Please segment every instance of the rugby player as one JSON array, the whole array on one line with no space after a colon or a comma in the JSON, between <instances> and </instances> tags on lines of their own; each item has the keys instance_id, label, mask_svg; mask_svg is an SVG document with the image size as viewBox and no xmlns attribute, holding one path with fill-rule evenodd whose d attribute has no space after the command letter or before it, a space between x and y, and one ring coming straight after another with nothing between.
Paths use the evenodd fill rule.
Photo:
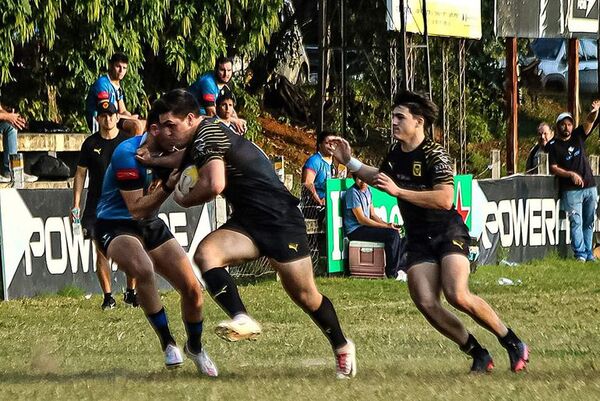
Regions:
<instances>
[{"instance_id":1,"label":"rugby player","mask_svg":"<svg viewBox=\"0 0 600 401\"><path fill-rule=\"evenodd\" d=\"M194 164L199 169L199 179L188 194L175 191L175 201L185 207L201 204L222 194L233 207L233 213L226 223L201 241L196 250L194 260L200 269L208 291L231 319L222 322L215 328L218 335L228 341L235 341L254 338L261 333L261 327L248 313L240 297L235 282L225 267L266 256L279 275L282 285L292 300L306 312L323 332L331 344L336 360L336 376L341 379L353 377L356 373L355 345L343 335L332 301L319 292L315 284L303 216L298 208L298 199L291 195L278 178L269 159L260 148L241 136L237 135L217 118L202 121L198 113L198 106L193 96L184 90L172 90L154 103L153 110L159 115L161 136L176 138L185 137L185 143L170 143L162 150L168 150L170 146L189 146L183 165Z\"/></svg>"},{"instance_id":2,"label":"rugby player","mask_svg":"<svg viewBox=\"0 0 600 401\"><path fill-rule=\"evenodd\" d=\"M453 204L453 177L449 157L445 150L425 135L437 118L438 107L425 97L411 92L401 92L394 100L392 114L393 136L398 142L393 145L379 169L362 163L353 157L349 143L340 137L331 139L328 144L335 158L361 179L397 198L406 229L407 245L408 287L414 303L431 325L444 335L459 345L460 349L473 358L472 372L487 372L493 370L494 364L491 356L452 312L443 307L440 299L442 293L451 305L473 318L477 323L497 336L498 340L508 352L511 369L516 372L525 369L528 361L528 347L499 318L494 310L482 299L469 291L468 280L470 269L468 257L469 232Z\"/></svg>"},{"instance_id":3,"label":"rugby player","mask_svg":"<svg viewBox=\"0 0 600 401\"><path fill-rule=\"evenodd\" d=\"M157 127L155 115L149 114L148 133L126 140L115 149L104 179L102 193L98 202L96 231L102 251L128 275L136 279L138 288L138 301L159 338L165 357L165 364L168 369L179 367L183 362L182 355L170 331L165 310L161 302L155 278L155 272L164 277L180 294L182 315L188 336L184 349L189 358L193 360L200 373L210 376L218 376L218 370L202 346L201 339L203 328L202 306L203 302L202 290L186 254L162 220L157 217L159 207L170 195L179 177L178 171L171 172L166 180L150 185L154 174L135 160L136 150L143 144L152 150L160 145L167 147L172 139L161 136Z\"/></svg>"}]
</instances>

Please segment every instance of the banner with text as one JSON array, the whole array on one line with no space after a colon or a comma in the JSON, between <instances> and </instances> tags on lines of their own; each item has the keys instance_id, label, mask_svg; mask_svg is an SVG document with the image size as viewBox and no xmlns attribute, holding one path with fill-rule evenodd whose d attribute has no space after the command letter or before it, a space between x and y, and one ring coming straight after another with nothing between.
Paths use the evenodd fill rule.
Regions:
<instances>
[{"instance_id":1,"label":"banner with text","mask_svg":"<svg viewBox=\"0 0 600 401\"><path fill-rule=\"evenodd\" d=\"M54 293L68 286L75 286L87 292L101 292L95 273L95 253L93 243L78 236L73 236L69 216L72 199L72 191L63 189L43 189L29 190L1 189L0 194L0 220L3 299L33 296L44 293ZM215 223L214 202L188 209L181 208L170 199L161 207L159 217L163 219L178 241L190 256L202 238L212 231ZM114 291L125 287L125 275L120 272L112 275ZM170 288L165 280L160 280L161 288Z\"/></svg>"},{"instance_id":2,"label":"banner with text","mask_svg":"<svg viewBox=\"0 0 600 401\"><path fill-rule=\"evenodd\" d=\"M467 38L472 39L480 39L482 35L481 20L481 5L480 1L471 1L466 7L463 0L429 0L427 3L427 10L428 34L434 36ZM422 0L405 0L406 28L407 32L418 33L423 34L424 28ZM400 4L400 0L387 0L387 18L388 30L393 30L400 31L401 27Z\"/></svg>"}]
</instances>

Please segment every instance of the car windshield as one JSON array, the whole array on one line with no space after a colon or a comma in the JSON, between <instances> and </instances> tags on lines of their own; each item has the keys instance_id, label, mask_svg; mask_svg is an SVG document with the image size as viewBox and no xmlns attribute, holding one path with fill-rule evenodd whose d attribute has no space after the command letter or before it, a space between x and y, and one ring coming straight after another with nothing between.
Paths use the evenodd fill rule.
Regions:
<instances>
[{"instance_id":1,"label":"car windshield","mask_svg":"<svg viewBox=\"0 0 600 401\"><path fill-rule=\"evenodd\" d=\"M538 39L532 42L531 46L536 56L541 59L556 59L564 39Z\"/></svg>"}]
</instances>

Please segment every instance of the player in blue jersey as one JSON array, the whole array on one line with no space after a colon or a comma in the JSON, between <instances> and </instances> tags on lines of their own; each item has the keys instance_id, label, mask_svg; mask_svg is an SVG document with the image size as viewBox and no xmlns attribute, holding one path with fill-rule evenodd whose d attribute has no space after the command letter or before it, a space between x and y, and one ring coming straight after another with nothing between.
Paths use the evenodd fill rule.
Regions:
<instances>
[{"instance_id":1,"label":"player in blue jersey","mask_svg":"<svg viewBox=\"0 0 600 401\"><path fill-rule=\"evenodd\" d=\"M214 70L206 73L198 77L196 81L187 89L196 99L200 105L200 115L213 116L217 115L216 102L220 95L225 94L231 95L233 90L233 83L232 79L233 67L233 62L231 58L221 56L216 61ZM247 129L247 124L245 120L238 117L234 109L230 121L235 128L235 130L241 133L245 133Z\"/></svg>"},{"instance_id":2,"label":"player in blue jersey","mask_svg":"<svg viewBox=\"0 0 600 401\"><path fill-rule=\"evenodd\" d=\"M180 293L182 314L188 337L185 347L185 352L201 373L210 376L218 376L218 371L202 346L201 339L203 327L202 306L203 302L202 289L186 254L162 220L157 217L159 207L170 195L179 177L175 170L163 181L154 179L154 173L138 163L135 156L137 150L143 143L152 150L160 143L167 148L171 138L161 138L154 118L150 114L148 132L125 141L116 148L104 178L102 193L98 202L96 231L102 251L117 264L119 268L137 281L138 301L159 338L163 349L167 368L175 368L182 364L183 358L170 331L165 310L160 299L154 273L160 274Z\"/></svg>"},{"instance_id":3,"label":"player in blue jersey","mask_svg":"<svg viewBox=\"0 0 600 401\"><path fill-rule=\"evenodd\" d=\"M233 213L225 224L203 239L196 250L194 260L201 270L208 291L231 319L217 324L217 334L228 341L256 338L263 329L248 313L240 297L234 281L225 267L266 256L280 277L282 285L293 301L308 314L328 339L336 359L336 376L342 380L356 375L355 345L343 334L333 303L318 291L314 280L304 219L297 206L299 202L285 187L278 178L268 157L256 145L232 131L217 118L202 120L198 113L197 101L185 90L172 90L156 101L152 111L159 116L161 137L171 138L173 142L161 145L162 151L189 146L182 165L194 164L198 168L199 178L187 196L176 190L175 199L181 206L188 207L204 203L221 193L233 208Z\"/></svg>"},{"instance_id":4,"label":"player in blue jersey","mask_svg":"<svg viewBox=\"0 0 600 401\"><path fill-rule=\"evenodd\" d=\"M109 61L109 65L108 72L100 76L91 87L86 98L86 121L91 132L94 133L98 131L97 123L95 118L96 114L96 106L98 102L106 100L115 105L119 114L118 128L128 132L130 136L139 135L143 133L146 122L140 119L138 115L132 114L127 110L124 100L124 92L121 86L121 82L127 72L129 60L125 54L119 53L115 53Z\"/></svg>"}]
</instances>

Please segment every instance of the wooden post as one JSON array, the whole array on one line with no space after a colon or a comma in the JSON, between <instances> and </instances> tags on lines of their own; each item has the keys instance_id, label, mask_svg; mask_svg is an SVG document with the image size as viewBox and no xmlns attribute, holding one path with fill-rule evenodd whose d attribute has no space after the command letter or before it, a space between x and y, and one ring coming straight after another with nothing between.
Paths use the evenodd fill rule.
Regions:
<instances>
[{"instance_id":1,"label":"wooden post","mask_svg":"<svg viewBox=\"0 0 600 401\"><path fill-rule=\"evenodd\" d=\"M578 127L579 113L579 44L578 39L574 38L568 39L568 110L573 115L574 121L574 127Z\"/></svg>"},{"instance_id":2,"label":"wooden post","mask_svg":"<svg viewBox=\"0 0 600 401\"><path fill-rule=\"evenodd\" d=\"M491 165L492 179L499 179L501 176L501 153L499 149L492 149L491 154Z\"/></svg>"},{"instance_id":3,"label":"wooden post","mask_svg":"<svg viewBox=\"0 0 600 401\"><path fill-rule=\"evenodd\" d=\"M506 96L508 107L508 119L506 141L506 160L507 174L510 175L516 172L518 146L518 98L517 75L517 38L509 36L506 40Z\"/></svg>"},{"instance_id":4,"label":"wooden post","mask_svg":"<svg viewBox=\"0 0 600 401\"><path fill-rule=\"evenodd\" d=\"M589 157L590 165L592 172L592 173L594 176L598 176L599 174L599 156L597 155L590 155Z\"/></svg>"}]
</instances>

